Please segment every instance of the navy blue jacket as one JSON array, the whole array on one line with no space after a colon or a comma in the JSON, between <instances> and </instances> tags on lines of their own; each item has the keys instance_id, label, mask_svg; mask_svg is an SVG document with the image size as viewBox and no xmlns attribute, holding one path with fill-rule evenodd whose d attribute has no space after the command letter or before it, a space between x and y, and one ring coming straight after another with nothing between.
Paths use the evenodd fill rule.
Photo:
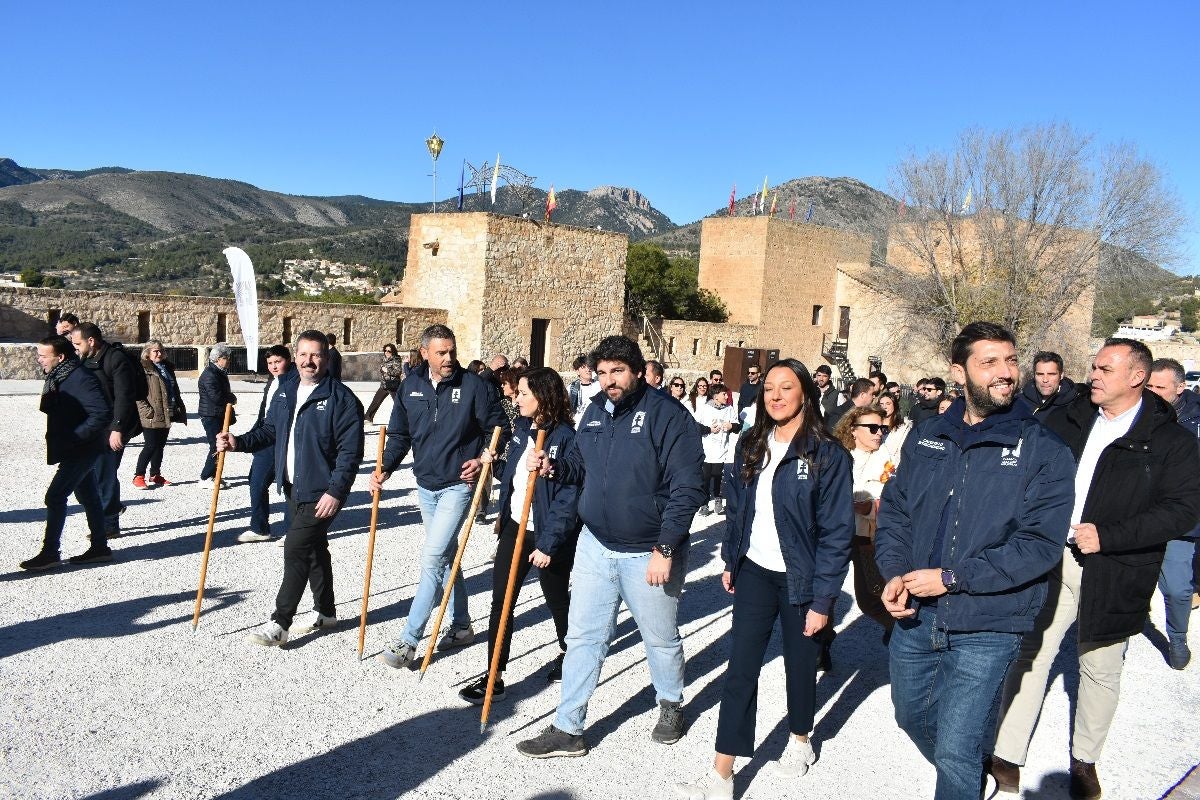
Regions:
<instances>
[{"instance_id":1,"label":"navy blue jacket","mask_svg":"<svg viewBox=\"0 0 1200 800\"><path fill-rule=\"evenodd\" d=\"M1017 401L1025 404L1030 412L1035 416L1043 414L1065 406L1075 401L1079 394L1077 386L1068 378L1063 377L1056 393L1048 398L1042 398L1037 389L1035 382L1031 378L1026 384L1018 396Z\"/></svg>"},{"instance_id":2,"label":"navy blue jacket","mask_svg":"<svg viewBox=\"0 0 1200 800\"><path fill-rule=\"evenodd\" d=\"M326 493L344 503L351 489L359 464L363 457L363 406L350 389L327 374L315 388L301 409L295 409L297 381L282 384L275 394L266 416L260 424L236 439L237 449L251 453L274 445L276 483L282 488L286 471L288 441L293 415L296 415L295 446L296 476L289 476L292 483L291 498L297 502L314 502Z\"/></svg>"},{"instance_id":3,"label":"navy blue jacket","mask_svg":"<svg viewBox=\"0 0 1200 800\"><path fill-rule=\"evenodd\" d=\"M41 399L41 409L47 416L47 464L57 464L65 458L92 458L108 449L108 434L113 417L112 406L93 370L78 365L62 382L56 390L43 395Z\"/></svg>"},{"instance_id":4,"label":"navy blue jacket","mask_svg":"<svg viewBox=\"0 0 1200 800\"><path fill-rule=\"evenodd\" d=\"M536 548L551 558L563 544L578 536L580 525L577 514L578 489L576 485L539 479L535 484L532 510ZM512 437L510 455L500 480L499 506L501 518L509 514L510 501L515 490L523 502L529 473L521 456L530 439L536 440L537 431L531 429L532 421L524 417L518 417ZM558 425L548 431L545 442L545 451L553 463L565 452L575 437L575 430L568 425Z\"/></svg>"},{"instance_id":5,"label":"navy blue jacket","mask_svg":"<svg viewBox=\"0 0 1200 800\"><path fill-rule=\"evenodd\" d=\"M790 602L795 605L811 604L812 610L830 615L849 569L850 545L855 529L853 502L852 460L846 450L838 443L820 439L808 434L795 437L774 474L771 489L776 527L785 564ZM740 478L744 459L744 438L737 446L733 468L734 479L726 484L727 510L726 536L721 549L722 560L734 583L749 548L756 501L756 488L762 472L748 485Z\"/></svg>"},{"instance_id":6,"label":"navy blue jacket","mask_svg":"<svg viewBox=\"0 0 1200 800\"><path fill-rule=\"evenodd\" d=\"M694 418L685 406L641 383L610 412L605 408L609 398L602 392L594 396L584 413L574 440L556 467L556 480L582 485L578 513L587 527L606 548L619 552L648 552L657 544L679 546L687 539L695 513L707 498L702 479L703 453Z\"/></svg>"},{"instance_id":7,"label":"navy blue jacket","mask_svg":"<svg viewBox=\"0 0 1200 800\"><path fill-rule=\"evenodd\" d=\"M464 463L479 456L490 441L493 429L498 426L503 429L497 452L502 454L510 432L510 424L501 406L495 386L456 364L453 375L437 384L436 391L429 378L429 367L427 363L410 373L397 392L387 432L388 439L383 460L383 473L394 473L411 448L414 452L414 473L418 486L429 491L436 491L461 483L460 474Z\"/></svg>"},{"instance_id":8,"label":"navy blue jacket","mask_svg":"<svg viewBox=\"0 0 1200 800\"><path fill-rule=\"evenodd\" d=\"M1187 431L1196 438L1198 446L1200 448L1200 396L1189 390L1185 390L1179 399L1179 404L1175 408L1178 423ZM1188 535L1182 538L1194 541L1200 539L1200 523Z\"/></svg>"},{"instance_id":9,"label":"navy blue jacket","mask_svg":"<svg viewBox=\"0 0 1200 800\"><path fill-rule=\"evenodd\" d=\"M251 429L260 427L266 417L268 409L267 404L267 398L273 384L278 379L274 375L270 375L261 397L257 419ZM294 363L290 363L284 374L278 378L281 384L281 387L290 383L298 383L299 379L299 373Z\"/></svg>"},{"instance_id":10,"label":"navy blue jacket","mask_svg":"<svg viewBox=\"0 0 1200 800\"><path fill-rule=\"evenodd\" d=\"M968 429L963 420L965 402L960 398L943 414L925 420L905 440L897 474L884 486L875 541L877 563L885 581L933 564L953 570L959 584L953 593L942 595L935 607L920 607L917 613L937 613L936 625L943 630L1021 632L1032 630L1036 615L1046 599L1046 574L1061 561L1074 503L1074 458L1062 440L1035 421L1024 404L1017 403ZM933 553L946 512L941 554Z\"/></svg>"},{"instance_id":11,"label":"navy blue jacket","mask_svg":"<svg viewBox=\"0 0 1200 800\"><path fill-rule=\"evenodd\" d=\"M198 416L223 419L225 411L226 404L237 404L237 398L231 390L230 383L227 371L222 369L213 362L209 362L201 374L198 383L198 405L197 410ZM231 418L231 424L236 421L236 413L232 413Z\"/></svg>"}]
</instances>

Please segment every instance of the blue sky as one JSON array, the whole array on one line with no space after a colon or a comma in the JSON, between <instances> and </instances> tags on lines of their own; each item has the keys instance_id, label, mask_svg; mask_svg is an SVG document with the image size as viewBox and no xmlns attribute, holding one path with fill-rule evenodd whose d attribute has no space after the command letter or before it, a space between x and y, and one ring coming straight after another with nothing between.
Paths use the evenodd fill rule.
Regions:
<instances>
[{"instance_id":1,"label":"blue sky","mask_svg":"<svg viewBox=\"0 0 1200 800\"><path fill-rule=\"evenodd\" d=\"M725 204L733 181L746 196L768 175L771 184L809 175L854 176L887 191L890 166L910 151L949 147L964 127L1011 128L1051 121L1067 122L1105 142L1132 141L1164 169L1190 217L1182 272L1200 271L1200 159L1194 151L1200 114L1200 59L1196 40L1200 3L1030 2L982 3L621 2L604 3L10 3L4 9L4 111L0 118L0 154L27 166L81 169L107 165L197 173L243 180L271 190L313 195L358 194L410 202L430 198L429 161L423 141L435 129L447 141L439 163L439 196L452 195L461 160L500 159L563 189L609 184L635 187L677 223L692 221Z\"/></svg>"}]
</instances>

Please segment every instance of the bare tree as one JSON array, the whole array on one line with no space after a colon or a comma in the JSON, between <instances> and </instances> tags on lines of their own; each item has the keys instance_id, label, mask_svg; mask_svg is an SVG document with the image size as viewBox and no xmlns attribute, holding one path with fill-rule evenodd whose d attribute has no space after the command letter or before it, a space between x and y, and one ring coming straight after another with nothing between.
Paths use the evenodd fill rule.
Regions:
<instances>
[{"instance_id":1,"label":"bare tree","mask_svg":"<svg viewBox=\"0 0 1200 800\"><path fill-rule=\"evenodd\" d=\"M1090 311L1092 293L1116 288L1129 293L1141 291L1162 275L1154 265L1172 266L1184 219L1177 199L1155 166L1126 144L1100 150L1092 138L1065 125L1052 124L1016 131L966 131L953 151L910 156L895 168L892 189L903 200L891 231L888 263L873 263L874 285L890 297L904 325L903 335L918 335L942 353L962 326L975 319L997 320L1014 330L1024 350L1039 349L1057 322L1081 302Z\"/></svg>"}]
</instances>

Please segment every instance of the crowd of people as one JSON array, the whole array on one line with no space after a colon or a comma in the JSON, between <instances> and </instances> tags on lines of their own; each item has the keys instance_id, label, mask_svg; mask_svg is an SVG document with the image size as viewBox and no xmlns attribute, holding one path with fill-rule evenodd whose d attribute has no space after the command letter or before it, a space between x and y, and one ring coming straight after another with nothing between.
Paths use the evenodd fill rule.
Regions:
<instances>
[{"instance_id":1,"label":"crowd of people","mask_svg":"<svg viewBox=\"0 0 1200 800\"><path fill-rule=\"evenodd\" d=\"M937 772L935 798L978 798L987 784L1016 792L1053 663L1069 626L1077 625L1080 686L1070 745L1072 798L1100 798L1098 763L1116 709L1126 646L1145 624L1156 587L1166 598L1169 667L1188 666L1188 617L1196 605L1196 537L1200 529L1200 398L1185 387L1183 366L1130 339L1108 339L1096 355L1087 382L1070 382L1057 353L1036 353L1023 388L1017 341L1002 325L976 321L953 341L948 376L922 378L911 395L878 369L838 390L827 364L811 369L793 357L751 366L728 382L720 369L690 381L650 359L626 336L609 336L571 363L574 379L500 355L462 367L452 330L431 325L406 361L388 344L369 411L339 378L332 337L312 329L267 353L268 374L254 425L243 434L222 433L231 392L228 345L213 346L199 381L198 415L210 447L200 479L213 482L217 452L251 452L248 542L271 540L269 487L284 495L283 577L270 618L249 637L258 646L283 646L290 636L337 627L328 534L351 491L364 451L364 426L391 397L382 466L369 481L378 494L410 454L423 530L417 586L405 620L379 658L391 669L413 668L433 610L449 587L450 622L429 644L450 651L475 641L463 580L450 572L477 478L488 464L499 484L487 661L499 665L491 700L501 700L514 622L505 591L536 566L559 646L544 675L561 686L554 722L516 749L533 759L587 755L587 711L624 604L642 636L659 715L650 738L671 745L686 734L684 653L677 620L689 561L689 537L695 516L723 516L721 587L732 596L729 649L711 769L674 787L677 795L696 800L733 797L735 759L753 755L760 672L776 621L782 633L789 743L774 769L787 779L803 776L817 760L812 743L818 671L832 668L834 607L852 566L854 602L879 628L888 655L895 720ZM63 315L66 326L38 343L49 463L59 465L47 492L44 546L22 569L57 567L68 496L74 492L85 512L91 545L73 564L111 560L110 539L120 536L118 466L130 437L145 437L132 485L139 490L170 485L161 467L170 425L188 419L178 381L159 341L146 344L140 363L91 324ZM486 677L461 688L462 701L479 705L489 691ZM315 602L311 619L294 621L307 584Z\"/></svg>"}]
</instances>

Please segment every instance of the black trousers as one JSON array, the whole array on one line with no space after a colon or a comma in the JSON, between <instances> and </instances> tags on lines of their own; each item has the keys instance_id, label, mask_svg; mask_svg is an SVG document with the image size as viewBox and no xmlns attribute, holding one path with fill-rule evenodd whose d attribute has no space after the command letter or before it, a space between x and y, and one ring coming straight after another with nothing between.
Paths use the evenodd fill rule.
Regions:
<instances>
[{"instance_id":1,"label":"black trousers","mask_svg":"<svg viewBox=\"0 0 1200 800\"><path fill-rule=\"evenodd\" d=\"M721 497L722 478L725 465L722 463L712 463L704 462L702 470L703 480L703 484L708 494L708 499L710 500Z\"/></svg>"},{"instance_id":2,"label":"black trousers","mask_svg":"<svg viewBox=\"0 0 1200 800\"><path fill-rule=\"evenodd\" d=\"M161 476L161 464L164 451L169 436L169 429L159 429L143 428L143 435L144 444L136 463L135 475L147 476L147 467L149 467L149 476Z\"/></svg>"},{"instance_id":3,"label":"black trousers","mask_svg":"<svg viewBox=\"0 0 1200 800\"><path fill-rule=\"evenodd\" d=\"M314 514L315 502L295 503L292 498L291 485L285 485L291 518L284 549L284 573L276 601L276 609L271 619L285 629L290 628L306 585L311 586L314 599L314 609L327 616L334 616L336 612L334 596L332 569L327 534L335 516L319 520Z\"/></svg>"},{"instance_id":4,"label":"black trousers","mask_svg":"<svg viewBox=\"0 0 1200 800\"><path fill-rule=\"evenodd\" d=\"M373 420L374 415L382 404L384 399L390 396L395 400L395 392L380 385L377 389L373 398L366 412L365 417L368 420Z\"/></svg>"},{"instance_id":5,"label":"black trousers","mask_svg":"<svg viewBox=\"0 0 1200 800\"><path fill-rule=\"evenodd\" d=\"M747 757L753 754L759 679L764 657L776 618L780 619L782 630L788 724L791 734L807 735L812 730L815 712L816 676L818 656L822 645L816 638L803 636L808 605L798 606L790 604L785 573L767 570L746 558L738 574L734 597L731 636L731 652L720 706L715 750L722 754Z\"/></svg>"},{"instance_id":6,"label":"black trousers","mask_svg":"<svg viewBox=\"0 0 1200 800\"><path fill-rule=\"evenodd\" d=\"M565 652L569 605L569 583L577 539L571 539L552 556L550 565L539 570L539 579L544 597L553 617L560 650ZM489 623L488 662L490 666L498 632L517 534L518 522L507 516L502 525L493 570L493 589L491 613ZM521 557L518 564L513 604L515 610L520 589L531 567L528 557L535 549L533 531L527 531L523 544ZM498 670L504 672L509 658L514 614L510 611L499 659Z\"/></svg>"}]
</instances>

